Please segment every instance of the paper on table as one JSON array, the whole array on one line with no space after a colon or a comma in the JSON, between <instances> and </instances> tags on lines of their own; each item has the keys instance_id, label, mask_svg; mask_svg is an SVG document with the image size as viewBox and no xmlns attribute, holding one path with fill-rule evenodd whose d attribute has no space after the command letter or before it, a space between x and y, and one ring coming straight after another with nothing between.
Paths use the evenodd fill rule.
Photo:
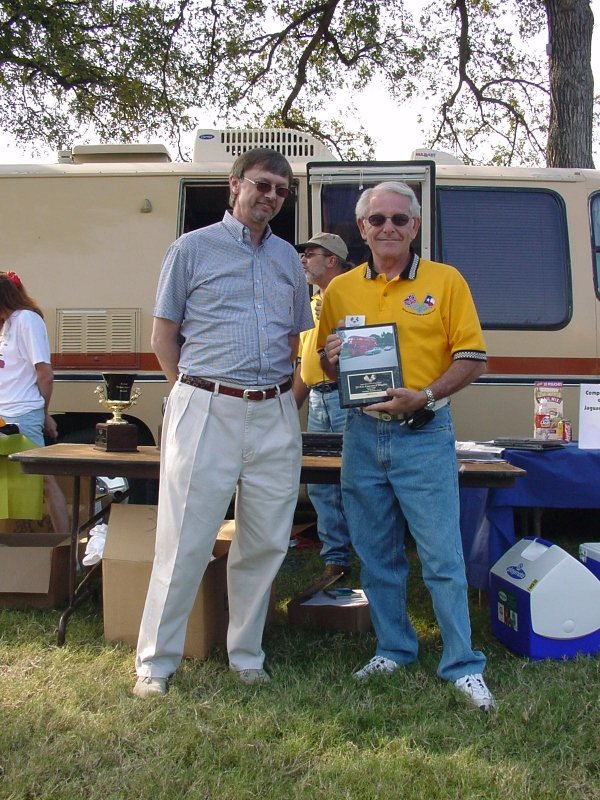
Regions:
<instances>
[{"instance_id":1,"label":"paper on table","mask_svg":"<svg viewBox=\"0 0 600 800\"><path fill-rule=\"evenodd\" d=\"M467 461L494 461L501 460L503 456L504 448L486 442L464 441L455 441L455 447L457 456L460 460Z\"/></svg>"},{"instance_id":2,"label":"paper on table","mask_svg":"<svg viewBox=\"0 0 600 800\"><path fill-rule=\"evenodd\" d=\"M363 590L352 590L352 594L344 595L336 597L332 597L321 591L309 599L303 602L302 605L322 606L321 605L341 607L354 606L360 606L367 605L368 601Z\"/></svg>"}]
</instances>

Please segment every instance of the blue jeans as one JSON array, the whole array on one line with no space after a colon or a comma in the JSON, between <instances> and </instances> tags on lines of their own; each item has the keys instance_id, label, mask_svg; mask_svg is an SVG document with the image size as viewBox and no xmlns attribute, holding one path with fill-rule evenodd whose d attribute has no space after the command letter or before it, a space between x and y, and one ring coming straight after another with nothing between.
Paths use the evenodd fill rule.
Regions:
<instances>
[{"instance_id":1,"label":"blue jeans","mask_svg":"<svg viewBox=\"0 0 600 800\"><path fill-rule=\"evenodd\" d=\"M376 654L405 665L417 660L418 640L406 610L406 591L409 566L405 551L405 534L407 526L415 540L425 583L430 593L443 642L443 651L437 673L443 680L454 681L467 674L482 673L486 663L483 653L472 650L465 570L460 533L458 481L454 434L449 405L437 411L434 419L417 431L393 421L381 421L353 409L349 410L344 438L341 479L344 505L354 547L360 559L362 584L368 598L377 640Z\"/></svg>"},{"instance_id":2,"label":"blue jeans","mask_svg":"<svg viewBox=\"0 0 600 800\"><path fill-rule=\"evenodd\" d=\"M307 492L317 514L318 535L322 544L321 555L326 564L349 565L351 550L350 536L342 504L342 496L340 486L333 484L307 484ZM314 390L310 390L307 428L309 432L343 432L346 420L346 409L340 408L338 391L324 393Z\"/></svg>"},{"instance_id":3,"label":"blue jeans","mask_svg":"<svg viewBox=\"0 0 600 800\"><path fill-rule=\"evenodd\" d=\"M6 423L17 423L21 434L25 436L40 447L44 447L45 443L43 430L45 414L44 408L42 407L18 416L3 417Z\"/></svg>"}]
</instances>

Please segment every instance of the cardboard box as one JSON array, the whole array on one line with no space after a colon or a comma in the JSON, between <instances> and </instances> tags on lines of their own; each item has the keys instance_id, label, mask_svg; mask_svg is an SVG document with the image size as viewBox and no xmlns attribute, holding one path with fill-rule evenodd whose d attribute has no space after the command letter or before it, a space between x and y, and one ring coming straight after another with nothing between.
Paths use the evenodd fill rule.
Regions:
<instances>
[{"instance_id":1,"label":"cardboard box","mask_svg":"<svg viewBox=\"0 0 600 800\"><path fill-rule=\"evenodd\" d=\"M0 608L52 608L66 604L69 594L69 561L70 539L63 534L47 533L2 533L0 537Z\"/></svg>"},{"instance_id":2,"label":"cardboard box","mask_svg":"<svg viewBox=\"0 0 600 800\"><path fill-rule=\"evenodd\" d=\"M54 531L50 517L48 505L44 499L43 514L40 519L28 518L6 518L0 519L0 533L43 533L48 532L61 533L65 536L70 536L70 530L64 531ZM84 492L85 482L82 482L82 497L85 493L86 497L80 504L79 509L79 518L80 524L89 518L89 502L87 498L90 492ZM95 511L105 508L109 503L109 498L104 496L100 496L96 498ZM73 512L73 506L70 498L67 503L67 511L69 520L72 520ZM54 476L59 479L63 476Z\"/></svg>"},{"instance_id":3,"label":"cardboard box","mask_svg":"<svg viewBox=\"0 0 600 800\"><path fill-rule=\"evenodd\" d=\"M46 534L53 531L49 515L45 514L40 520L28 519L16 519L14 518L0 519L0 534L10 534L14 533L23 534ZM71 535L68 531L61 534L63 538Z\"/></svg>"},{"instance_id":4,"label":"cardboard box","mask_svg":"<svg viewBox=\"0 0 600 800\"><path fill-rule=\"evenodd\" d=\"M154 555L157 505L116 504L111 508L102 563L104 619L104 635L106 640L119 641L136 646ZM213 551L215 559L209 563L189 618L183 656L203 659L214 646L225 647L228 622L229 622L226 571L227 555L234 524L232 520L223 525L224 538L218 538Z\"/></svg>"},{"instance_id":5,"label":"cardboard box","mask_svg":"<svg viewBox=\"0 0 600 800\"><path fill-rule=\"evenodd\" d=\"M328 631L343 631L355 633L372 631L372 624L368 602L365 597L352 596L346 599L342 598L331 598L321 592L311 598L303 600L292 599L287 607L288 619L290 627Z\"/></svg>"}]
</instances>

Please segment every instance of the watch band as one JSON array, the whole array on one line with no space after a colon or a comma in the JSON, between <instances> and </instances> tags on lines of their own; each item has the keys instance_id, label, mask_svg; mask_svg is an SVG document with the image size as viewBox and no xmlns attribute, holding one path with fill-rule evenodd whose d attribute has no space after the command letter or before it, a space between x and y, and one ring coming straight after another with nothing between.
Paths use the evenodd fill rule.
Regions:
<instances>
[{"instance_id":1,"label":"watch band","mask_svg":"<svg viewBox=\"0 0 600 800\"><path fill-rule=\"evenodd\" d=\"M436 400L432 390L429 387L425 387L421 390L427 395L427 402L425 406L427 408L431 408L435 404Z\"/></svg>"}]
</instances>

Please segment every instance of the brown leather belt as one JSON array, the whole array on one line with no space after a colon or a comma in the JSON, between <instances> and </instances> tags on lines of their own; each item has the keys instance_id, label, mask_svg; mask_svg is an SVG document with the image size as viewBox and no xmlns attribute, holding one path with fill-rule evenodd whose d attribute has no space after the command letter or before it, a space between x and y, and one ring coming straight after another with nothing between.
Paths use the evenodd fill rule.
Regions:
<instances>
[{"instance_id":1,"label":"brown leather belt","mask_svg":"<svg viewBox=\"0 0 600 800\"><path fill-rule=\"evenodd\" d=\"M292 385L292 379L288 378L283 384L265 389L240 389L207 380L203 378L199 377L182 374L179 382L208 391L239 398L249 401L259 401L273 398L288 391Z\"/></svg>"}]
</instances>

